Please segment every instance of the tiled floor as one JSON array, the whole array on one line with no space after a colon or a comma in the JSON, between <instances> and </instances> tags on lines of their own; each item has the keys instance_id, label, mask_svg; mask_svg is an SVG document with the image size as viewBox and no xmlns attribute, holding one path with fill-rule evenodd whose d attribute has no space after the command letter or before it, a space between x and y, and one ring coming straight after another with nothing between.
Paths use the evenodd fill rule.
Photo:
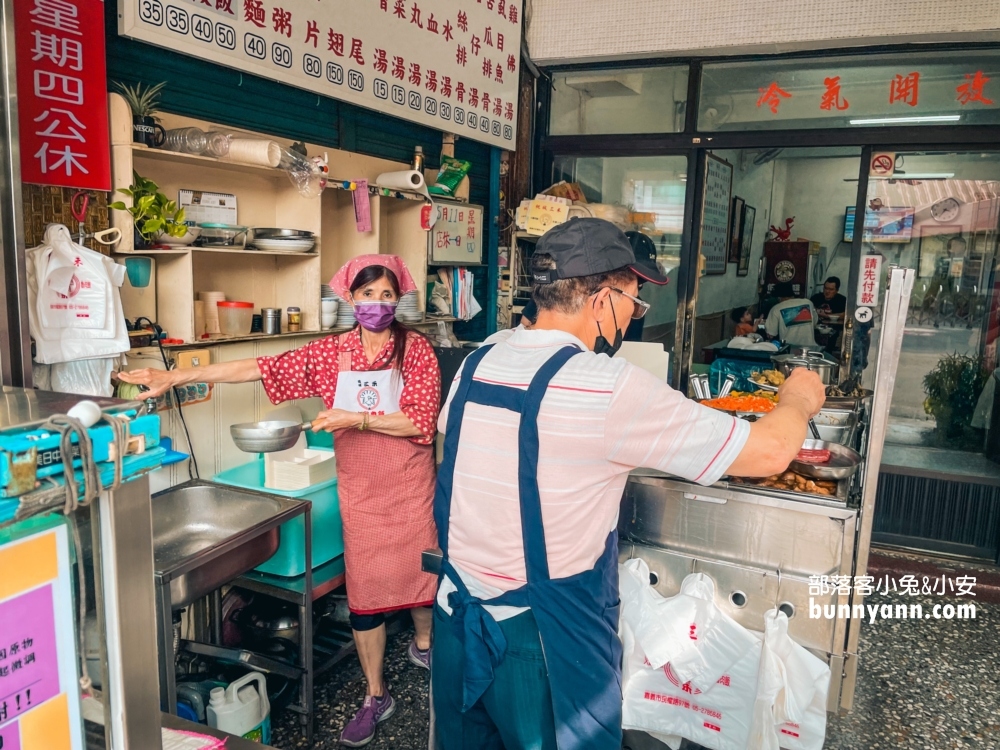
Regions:
<instances>
[{"instance_id":1,"label":"tiled floor","mask_svg":"<svg viewBox=\"0 0 1000 750\"><path fill-rule=\"evenodd\" d=\"M825 748L849 750L951 750L964 747L973 750L1000 750L1000 604L980 600L975 620L880 620L862 625L860 673L854 708L847 716L830 718ZM412 634L405 631L389 639L386 675L400 706L394 717L385 723L371 746L372 750L427 748L428 673L410 664L404 655ZM352 657L317 687L318 716L316 750L335 749L340 730L363 699L364 685L357 659ZM275 716L274 746L283 750L307 747L300 739L296 716ZM915 571L926 574L928 561L901 555L880 555L878 563L896 576ZM958 602L934 595L910 597L894 594L871 596L868 604L920 603L928 614L935 604ZM981 565L968 567L969 574L996 573L996 569ZM961 573L965 566L947 562L946 567Z\"/></svg>"}]
</instances>

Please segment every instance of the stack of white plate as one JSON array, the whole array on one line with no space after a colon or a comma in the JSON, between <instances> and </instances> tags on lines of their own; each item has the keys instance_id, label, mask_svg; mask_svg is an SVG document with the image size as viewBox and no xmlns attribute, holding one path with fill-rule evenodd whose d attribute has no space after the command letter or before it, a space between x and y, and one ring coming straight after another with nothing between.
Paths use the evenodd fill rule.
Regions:
<instances>
[{"instance_id":1,"label":"stack of white plate","mask_svg":"<svg viewBox=\"0 0 1000 750\"><path fill-rule=\"evenodd\" d=\"M334 291L328 284L321 284L321 299L339 299L338 295Z\"/></svg>"},{"instance_id":2,"label":"stack of white plate","mask_svg":"<svg viewBox=\"0 0 1000 750\"><path fill-rule=\"evenodd\" d=\"M349 328L354 326L356 322L354 314L354 307L345 301L339 304L337 315L336 324L336 328Z\"/></svg>"},{"instance_id":3,"label":"stack of white plate","mask_svg":"<svg viewBox=\"0 0 1000 750\"><path fill-rule=\"evenodd\" d=\"M247 249L255 249L270 252L305 253L312 250L315 244L315 239L281 238L255 238L250 246L249 244Z\"/></svg>"},{"instance_id":4,"label":"stack of white plate","mask_svg":"<svg viewBox=\"0 0 1000 750\"><path fill-rule=\"evenodd\" d=\"M225 293L218 291L200 292L200 298L204 303L204 315L206 332L209 334L221 334L217 304L221 301L226 301Z\"/></svg>"},{"instance_id":5,"label":"stack of white plate","mask_svg":"<svg viewBox=\"0 0 1000 750\"><path fill-rule=\"evenodd\" d=\"M255 249L270 252L304 253L312 250L316 241L314 233L304 230L256 227L250 230L247 240L247 249Z\"/></svg>"},{"instance_id":6,"label":"stack of white plate","mask_svg":"<svg viewBox=\"0 0 1000 750\"><path fill-rule=\"evenodd\" d=\"M418 307L418 301L416 292L409 292L401 297L397 306L396 313L397 319L404 323L412 324L423 322L423 316Z\"/></svg>"}]
</instances>

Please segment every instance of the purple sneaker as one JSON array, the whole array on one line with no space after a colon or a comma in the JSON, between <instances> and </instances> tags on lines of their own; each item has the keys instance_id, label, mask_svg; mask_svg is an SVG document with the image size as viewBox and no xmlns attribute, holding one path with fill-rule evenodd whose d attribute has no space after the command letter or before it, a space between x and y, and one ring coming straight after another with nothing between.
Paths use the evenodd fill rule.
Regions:
<instances>
[{"instance_id":1,"label":"purple sneaker","mask_svg":"<svg viewBox=\"0 0 1000 750\"><path fill-rule=\"evenodd\" d=\"M415 640L412 640L407 653L409 661L419 667L430 670L430 649L424 650L418 648Z\"/></svg>"},{"instance_id":2,"label":"purple sneaker","mask_svg":"<svg viewBox=\"0 0 1000 750\"><path fill-rule=\"evenodd\" d=\"M341 734L340 744L350 747L362 747L370 743L375 737L377 725L391 717L397 705L386 687L383 697L366 696L364 704L345 727Z\"/></svg>"}]
</instances>

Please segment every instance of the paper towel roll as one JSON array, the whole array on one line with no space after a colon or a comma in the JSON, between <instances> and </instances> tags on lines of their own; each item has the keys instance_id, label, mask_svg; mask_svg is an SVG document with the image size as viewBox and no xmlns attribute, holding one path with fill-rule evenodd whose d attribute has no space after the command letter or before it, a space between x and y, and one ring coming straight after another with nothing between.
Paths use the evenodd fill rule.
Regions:
<instances>
[{"instance_id":1,"label":"paper towel roll","mask_svg":"<svg viewBox=\"0 0 1000 750\"><path fill-rule=\"evenodd\" d=\"M401 190L420 193L430 200L430 196L428 192L424 177L421 172L413 170L406 170L380 174L376 179L376 186L396 190Z\"/></svg>"},{"instance_id":2,"label":"paper towel roll","mask_svg":"<svg viewBox=\"0 0 1000 750\"><path fill-rule=\"evenodd\" d=\"M227 159L236 162L273 167L278 167L281 160L281 149L278 143L273 141L254 139L233 138L230 144Z\"/></svg>"}]
</instances>

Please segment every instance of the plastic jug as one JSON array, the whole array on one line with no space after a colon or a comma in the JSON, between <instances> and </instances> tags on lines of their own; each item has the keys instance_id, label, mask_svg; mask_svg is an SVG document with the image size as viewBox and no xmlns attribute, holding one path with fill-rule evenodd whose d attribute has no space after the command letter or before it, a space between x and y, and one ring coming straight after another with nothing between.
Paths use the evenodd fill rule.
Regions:
<instances>
[{"instance_id":1,"label":"plastic jug","mask_svg":"<svg viewBox=\"0 0 1000 750\"><path fill-rule=\"evenodd\" d=\"M264 744L270 743L270 707L267 695L265 677L260 673L252 672L224 688L216 688L211 691L210 703L206 710L208 725L222 731Z\"/></svg>"}]
</instances>

